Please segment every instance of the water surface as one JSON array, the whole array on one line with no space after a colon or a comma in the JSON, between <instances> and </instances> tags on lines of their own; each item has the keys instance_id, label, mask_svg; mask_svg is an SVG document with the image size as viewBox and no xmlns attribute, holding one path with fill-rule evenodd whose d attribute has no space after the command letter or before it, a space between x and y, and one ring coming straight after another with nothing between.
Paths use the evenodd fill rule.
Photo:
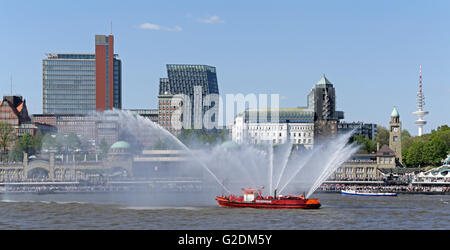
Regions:
<instances>
[{"instance_id":1,"label":"water surface","mask_svg":"<svg viewBox=\"0 0 450 250\"><path fill-rule=\"evenodd\" d=\"M233 229L244 230L321 229L328 230L351 229L450 229L450 195L400 195L396 197L360 197L342 196L338 194L321 194L313 195L314 198L320 198L323 206L317 210L272 210L245 208L219 208L214 201L214 195L208 194L162 194L158 196L154 194L100 193L88 193L86 194L49 194L45 195L27 194L2 194L0 198L0 229L153 229L157 230L164 229L182 230L195 229Z\"/></svg>"}]
</instances>

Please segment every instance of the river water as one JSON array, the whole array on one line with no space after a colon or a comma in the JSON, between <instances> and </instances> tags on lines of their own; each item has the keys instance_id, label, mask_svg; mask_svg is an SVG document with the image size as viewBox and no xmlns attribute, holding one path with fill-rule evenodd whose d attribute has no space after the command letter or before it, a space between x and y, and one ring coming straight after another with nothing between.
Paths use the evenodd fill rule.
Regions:
<instances>
[{"instance_id":1,"label":"river water","mask_svg":"<svg viewBox=\"0 0 450 250\"><path fill-rule=\"evenodd\" d=\"M244 208L219 208L215 202L213 194L156 194L134 193L87 193L83 194L0 194L0 229L152 229L187 230L192 229L199 230L214 229L247 230L320 229L329 230L352 229L409 229L413 230L422 229L450 229L450 195L400 195L396 197L360 197L342 196L338 194L315 194L311 198L321 198L322 207L317 210L271 210Z\"/></svg>"}]
</instances>

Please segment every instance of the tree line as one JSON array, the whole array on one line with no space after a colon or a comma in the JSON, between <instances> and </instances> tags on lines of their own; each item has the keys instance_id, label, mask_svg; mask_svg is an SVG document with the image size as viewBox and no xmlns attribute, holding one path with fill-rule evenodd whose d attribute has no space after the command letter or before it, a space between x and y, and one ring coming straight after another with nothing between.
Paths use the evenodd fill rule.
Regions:
<instances>
[{"instance_id":1,"label":"tree line","mask_svg":"<svg viewBox=\"0 0 450 250\"><path fill-rule=\"evenodd\" d=\"M407 167L415 167L438 166L442 164L441 160L445 159L450 150L450 127L447 125L443 125L434 130L431 131L431 133L420 136L413 136L406 130L402 130L401 138L402 148L402 153L403 165ZM382 126L377 125L378 134L379 135L372 140L367 137L363 137L362 135L356 135L351 138L349 142L355 142L361 146L360 151L362 153L373 153L377 151L377 143L379 143L380 148L384 145L389 145L389 130Z\"/></svg>"}]
</instances>

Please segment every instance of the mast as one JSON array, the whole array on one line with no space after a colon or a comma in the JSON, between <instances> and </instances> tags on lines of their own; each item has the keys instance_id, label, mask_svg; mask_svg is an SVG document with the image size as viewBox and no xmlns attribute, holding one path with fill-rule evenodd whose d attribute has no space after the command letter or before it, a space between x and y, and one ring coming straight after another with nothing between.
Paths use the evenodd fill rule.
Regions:
<instances>
[{"instance_id":1,"label":"mast","mask_svg":"<svg viewBox=\"0 0 450 250\"><path fill-rule=\"evenodd\" d=\"M423 108L425 104L424 99L425 98L423 94L422 75L422 67L420 64L419 81L419 90L417 94L417 104L418 110L412 113L419 118L415 121L415 123L418 127L418 134L420 137L423 133L423 127L426 123L426 121L422 118L429 113L428 111L424 111Z\"/></svg>"}]
</instances>

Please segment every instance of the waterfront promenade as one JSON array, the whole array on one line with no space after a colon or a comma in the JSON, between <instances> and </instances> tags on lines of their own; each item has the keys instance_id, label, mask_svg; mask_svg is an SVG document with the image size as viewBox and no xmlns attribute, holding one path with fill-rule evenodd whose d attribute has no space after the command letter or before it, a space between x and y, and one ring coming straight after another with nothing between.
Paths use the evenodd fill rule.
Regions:
<instances>
[{"instance_id":1,"label":"waterfront promenade","mask_svg":"<svg viewBox=\"0 0 450 250\"><path fill-rule=\"evenodd\" d=\"M156 179L141 179L103 180L87 181L83 180L53 181L45 179L24 181L8 182L0 182L0 193L36 193L40 194L51 193L65 193L128 192L200 192L204 189L210 190L215 189L213 184L205 184L199 179L188 178L178 179L154 178ZM343 190L348 189L353 189L373 191L394 192L401 194L450 194L450 182L440 183L426 182L415 183L413 182L408 183L400 182L393 184L393 183L380 180L373 180L367 181L357 180L335 181L328 181L321 185L316 191L316 193L339 193Z\"/></svg>"}]
</instances>

